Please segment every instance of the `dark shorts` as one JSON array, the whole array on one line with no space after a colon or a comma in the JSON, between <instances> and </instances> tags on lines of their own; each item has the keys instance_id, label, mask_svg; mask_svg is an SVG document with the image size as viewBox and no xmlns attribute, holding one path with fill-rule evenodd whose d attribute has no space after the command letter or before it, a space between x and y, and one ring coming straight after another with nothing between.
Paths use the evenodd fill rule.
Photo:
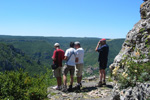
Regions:
<instances>
[{"instance_id":1,"label":"dark shorts","mask_svg":"<svg viewBox=\"0 0 150 100\"><path fill-rule=\"evenodd\" d=\"M103 69L105 70L107 66L107 62L100 62L99 64L99 68L100 70Z\"/></svg>"},{"instance_id":2,"label":"dark shorts","mask_svg":"<svg viewBox=\"0 0 150 100\"><path fill-rule=\"evenodd\" d=\"M62 72L63 75L67 76L67 73L70 72L70 75L73 76L75 71L75 66L64 65Z\"/></svg>"}]
</instances>

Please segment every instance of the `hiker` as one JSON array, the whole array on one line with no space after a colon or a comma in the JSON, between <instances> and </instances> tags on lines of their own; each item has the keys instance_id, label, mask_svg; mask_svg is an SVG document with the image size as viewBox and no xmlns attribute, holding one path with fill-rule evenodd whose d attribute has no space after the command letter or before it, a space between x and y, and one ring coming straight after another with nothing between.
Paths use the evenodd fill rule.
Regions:
<instances>
[{"instance_id":1,"label":"hiker","mask_svg":"<svg viewBox=\"0 0 150 100\"><path fill-rule=\"evenodd\" d=\"M100 80L98 84L99 87L103 86L101 85L106 85L105 76L106 78L105 70L107 66L108 56L109 51L109 47L106 43L106 38L105 40L104 38L100 40L97 45L95 50L98 52L99 52L99 56L98 60L99 62L99 66Z\"/></svg>"},{"instance_id":2,"label":"hiker","mask_svg":"<svg viewBox=\"0 0 150 100\"><path fill-rule=\"evenodd\" d=\"M80 87L82 87L81 81L82 79L82 75L84 60L83 62L84 56L84 49L81 47L80 42L75 42L75 47L77 55L76 58L76 70L77 82L77 86L76 86L79 91L80 89Z\"/></svg>"},{"instance_id":3,"label":"hiker","mask_svg":"<svg viewBox=\"0 0 150 100\"><path fill-rule=\"evenodd\" d=\"M74 74L75 70L75 65L76 53L74 47L74 42L70 42L70 48L66 50L65 55L64 61L65 59L66 61L66 63L64 67L63 68L63 72L62 70L63 76L64 87L62 91L65 92L69 91L70 93L72 91L73 81ZM69 71L70 73L70 84L68 90L67 89L67 75Z\"/></svg>"},{"instance_id":4,"label":"hiker","mask_svg":"<svg viewBox=\"0 0 150 100\"><path fill-rule=\"evenodd\" d=\"M55 49L53 54L52 59L53 60L55 64L59 66L57 69L54 69L54 76L56 77L57 81L57 86L56 87L52 87L54 88L52 89L61 90L62 80L61 76L62 74L62 61L64 58L64 52L61 48L60 50L60 44L59 43L55 43L54 46Z\"/></svg>"}]
</instances>

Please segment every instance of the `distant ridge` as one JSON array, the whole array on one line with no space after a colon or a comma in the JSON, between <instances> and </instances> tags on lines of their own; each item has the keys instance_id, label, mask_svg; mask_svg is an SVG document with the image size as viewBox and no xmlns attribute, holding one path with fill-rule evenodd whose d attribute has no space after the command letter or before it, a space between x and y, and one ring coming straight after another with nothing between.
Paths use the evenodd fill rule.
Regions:
<instances>
[{"instance_id":1,"label":"distant ridge","mask_svg":"<svg viewBox=\"0 0 150 100\"><path fill-rule=\"evenodd\" d=\"M49 38L86 38L97 39L101 39L102 37L101 38L97 37L70 37L56 36L23 36L19 35L21 36L17 35L0 35L0 37L32 37L30 38L36 37ZM108 40L112 40L116 39L114 40L119 39L126 39L124 38L115 38L111 39L109 38L105 38Z\"/></svg>"}]
</instances>

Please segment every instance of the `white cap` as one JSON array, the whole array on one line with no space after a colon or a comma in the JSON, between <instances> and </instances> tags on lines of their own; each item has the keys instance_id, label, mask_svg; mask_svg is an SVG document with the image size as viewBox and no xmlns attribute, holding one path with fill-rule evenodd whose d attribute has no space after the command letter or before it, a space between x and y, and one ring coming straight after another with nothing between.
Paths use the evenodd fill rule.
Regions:
<instances>
[{"instance_id":1,"label":"white cap","mask_svg":"<svg viewBox=\"0 0 150 100\"><path fill-rule=\"evenodd\" d=\"M61 45L59 43L55 43L54 46L57 47Z\"/></svg>"},{"instance_id":2,"label":"white cap","mask_svg":"<svg viewBox=\"0 0 150 100\"><path fill-rule=\"evenodd\" d=\"M81 43L80 42L77 41L73 44L77 45Z\"/></svg>"}]
</instances>

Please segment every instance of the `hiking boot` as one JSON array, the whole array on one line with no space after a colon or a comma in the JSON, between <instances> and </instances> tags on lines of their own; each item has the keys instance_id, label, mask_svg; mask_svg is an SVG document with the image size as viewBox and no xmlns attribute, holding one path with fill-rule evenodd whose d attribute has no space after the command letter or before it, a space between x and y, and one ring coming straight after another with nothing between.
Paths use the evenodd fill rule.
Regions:
<instances>
[{"instance_id":1,"label":"hiking boot","mask_svg":"<svg viewBox=\"0 0 150 100\"><path fill-rule=\"evenodd\" d=\"M69 85L68 92L72 92L73 90L72 85Z\"/></svg>"},{"instance_id":2,"label":"hiking boot","mask_svg":"<svg viewBox=\"0 0 150 100\"><path fill-rule=\"evenodd\" d=\"M104 80L102 83L102 85L106 85L106 81Z\"/></svg>"},{"instance_id":3,"label":"hiking boot","mask_svg":"<svg viewBox=\"0 0 150 100\"><path fill-rule=\"evenodd\" d=\"M77 89L78 88L78 84L75 84L77 85L73 88Z\"/></svg>"},{"instance_id":4,"label":"hiking boot","mask_svg":"<svg viewBox=\"0 0 150 100\"><path fill-rule=\"evenodd\" d=\"M75 87L73 88L78 89L79 86L81 88L82 87L82 83L77 83Z\"/></svg>"},{"instance_id":5,"label":"hiking boot","mask_svg":"<svg viewBox=\"0 0 150 100\"><path fill-rule=\"evenodd\" d=\"M77 85L77 90L80 90L81 85Z\"/></svg>"},{"instance_id":6,"label":"hiking boot","mask_svg":"<svg viewBox=\"0 0 150 100\"><path fill-rule=\"evenodd\" d=\"M57 90L61 90L61 86L57 86L53 87L53 89Z\"/></svg>"},{"instance_id":7,"label":"hiking boot","mask_svg":"<svg viewBox=\"0 0 150 100\"><path fill-rule=\"evenodd\" d=\"M79 93L81 92L81 88L80 90L81 86L79 85L76 86L76 91L74 92Z\"/></svg>"},{"instance_id":8,"label":"hiking boot","mask_svg":"<svg viewBox=\"0 0 150 100\"><path fill-rule=\"evenodd\" d=\"M101 81L98 83L98 87L102 87L102 83Z\"/></svg>"},{"instance_id":9,"label":"hiking boot","mask_svg":"<svg viewBox=\"0 0 150 100\"><path fill-rule=\"evenodd\" d=\"M80 83L80 87L82 87L82 83Z\"/></svg>"},{"instance_id":10,"label":"hiking boot","mask_svg":"<svg viewBox=\"0 0 150 100\"><path fill-rule=\"evenodd\" d=\"M69 92L67 90L67 86L63 86L62 91L63 92Z\"/></svg>"}]
</instances>

